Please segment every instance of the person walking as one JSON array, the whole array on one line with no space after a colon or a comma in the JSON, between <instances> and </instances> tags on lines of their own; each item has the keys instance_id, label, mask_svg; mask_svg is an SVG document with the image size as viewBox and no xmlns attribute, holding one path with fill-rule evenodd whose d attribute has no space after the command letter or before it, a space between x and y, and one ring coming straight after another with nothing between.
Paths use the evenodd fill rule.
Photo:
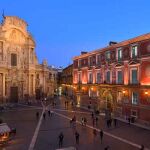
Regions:
<instances>
[{"instance_id":1,"label":"person walking","mask_svg":"<svg viewBox=\"0 0 150 150\"><path fill-rule=\"evenodd\" d=\"M62 132L59 134L59 147L62 147L63 146L63 142L64 136Z\"/></svg>"},{"instance_id":2,"label":"person walking","mask_svg":"<svg viewBox=\"0 0 150 150\"><path fill-rule=\"evenodd\" d=\"M51 111L49 109L48 112L49 118L51 115Z\"/></svg>"},{"instance_id":3,"label":"person walking","mask_svg":"<svg viewBox=\"0 0 150 150\"><path fill-rule=\"evenodd\" d=\"M140 150L144 150L145 149L144 145L141 145L141 146Z\"/></svg>"},{"instance_id":4,"label":"person walking","mask_svg":"<svg viewBox=\"0 0 150 150\"><path fill-rule=\"evenodd\" d=\"M131 122L131 118L129 117L128 117L128 122L129 126Z\"/></svg>"},{"instance_id":5,"label":"person walking","mask_svg":"<svg viewBox=\"0 0 150 150\"><path fill-rule=\"evenodd\" d=\"M46 117L46 113L44 111L43 115L44 121Z\"/></svg>"},{"instance_id":6,"label":"person walking","mask_svg":"<svg viewBox=\"0 0 150 150\"><path fill-rule=\"evenodd\" d=\"M98 124L98 117L95 118L96 123L96 127Z\"/></svg>"},{"instance_id":7,"label":"person walking","mask_svg":"<svg viewBox=\"0 0 150 150\"><path fill-rule=\"evenodd\" d=\"M81 124L83 127L84 123L84 118L82 116L81 120Z\"/></svg>"},{"instance_id":8,"label":"person walking","mask_svg":"<svg viewBox=\"0 0 150 150\"><path fill-rule=\"evenodd\" d=\"M94 113L92 111L91 116L93 120L94 117Z\"/></svg>"},{"instance_id":9,"label":"person walking","mask_svg":"<svg viewBox=\"0 0 150 150\"><path fill-rule=\"evenodd\" d=\"M94 117L92 121L93 127L95 126L95 121Z\"/></svg>"},{"instance_id":10,"label":"person walking","mask_svg":"<svg viewBox=\"0 0 150 150\"><path fill-rule=\"evenodd\" d=\"M77 131L75 132L76 144L79 144L79 136L80 136L78 132Z\"/></svg>"},{"instance_id":11,"label":"person walking","mask_svg":"<svg viewBox=\"0 0 150 150\"><path fill-rule=\"evenodd\" d=\"M85 116L84 118L84 123L85 127L87 123L87 120Z\"/></svg>"},{"instance_id":12,"label":"person walking","mask_svg":"<svg viewBox=\"0 0 150 150\"><path fill-rule=\"evenodd\" d=\"M107 146L103 149L105 150L109 150L109 148L111 147Z\"/></svg>"},{"instance_id":13,"label":"person walking","mask_svg":"<svg viewBox=\"0 0 150 150\"><path fill-rule=\"evenodd\" d=\"M103 130L101 129L99 133L101 142L102 145L103 135Z\"/></svg>"},{"instance_id":14,"label":"person walking","mask_svg":"<svg viewBox=\"0 0 150 150\"><path fill-rule=\"evenodd\" d=\"M93 131L94 139L96 137L97 133L96 129L94 127Z\"/></svg>"},{"instance_id":15,"label":"person walking","mask_svg":"<svg viewBox=\"0 0 150 150\"><path fill-rule=\"evenodd\" d=\"M39 119L39 112L36 112L36 118Z\"/></svg>"},{"instance_id":16,"label":"person walking","mask_svg":"<svg viewBox=\"0 0 150 150\"><path fill-rule=\"evenodd\" d=\"M117 124L117 120L118 119L114 118L114 125L116 128Z\"/></svg>"}]
</instances>

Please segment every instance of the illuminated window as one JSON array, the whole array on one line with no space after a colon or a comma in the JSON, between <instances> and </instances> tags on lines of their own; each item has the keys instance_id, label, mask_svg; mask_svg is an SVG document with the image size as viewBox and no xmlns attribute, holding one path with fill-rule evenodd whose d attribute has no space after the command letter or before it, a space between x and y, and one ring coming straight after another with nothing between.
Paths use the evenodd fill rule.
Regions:
<instances>
[{"instance_id":1,"label":"illuminated window","mask_svg":"<svg viewBox=\"0 0 150 150\"><path fill-rule=\"evenodd\" d=\"M0 41L0 61L3 60L3 42Z\"/></svg>"},{"instance_id":2,"label":"illuminated window","mask_svg":"<svg viewBox=\"0 0 150 150\"><path fill-rule=\"evenodd\" d=\"M100 73L98 71L97 76L97 83L100 83Z\"/></svg>"},{"instance_id":3,"label":"illuminated window","mask_svg":"<svg viewBox=\"0 0 150 150\"><path fill-rule=\"evenodd\" d=\"M138 83L137 74L137 69L135 69L131 71L131 75L132 81L131 79L132 84L137 84Z\"/></svg>"},{"instance_id":4,"label":"illuminated window","mask_svg":"<svg viewBox=\"0 0 150 150\"><path fill-rule=\"evenodd\" d=\"M12 53L11 56L11 66L17 66L17 54Z\"/></svg>"},{"instance_id":5,"label":"illuminated window","mask_svg":"<svg viewBox=\"0 0 150 150\"><path fill-rule=\"evenodd\" d=\"M97 55L97 65L100 65L101 57L101 55Z\"/></svg>"},{"instance_id":6,"label":"illuminated window","mask_svg":"<svg viewBox=\"0 0 150 150\"><path fill-rule=\"evenodd\" d=\"M132 92L132 104L136 104L134 105L138 104L139 98L139 94L136 92Z\"/></svg>"},{"instance_id":7,"label":"illuminated window","mask_svg":"<svg viewBox=\"0 0 150 150\"><path fill-rule=\"evenodd\" d=\"M81 83L81 74L79 72L78 77L78 83Z\"/></svg>"},{"instance_id":8,"label":"illuminated window","mask_svg":"<svg viewBox=\"0 0 150 150\"><path fill-rule=\"evenodd\" d=\"M117 83L119 84L122 84L123 80L122 71L118 71L117 73L118 77L117 75L118 79Z\"/></svg>"},{"instance_id":9,"label":"illuminated window","mask_svg":"<svg viewBox=\"0 0 150 150\"><path fill-rule=\"evenodd\" d=\"M136 58L138 53L138 49L137 45L133 46L132 45L131 54L131 58Z\"/></svg>"},{"instance_id":10,"label":"illuminated window","mask_svg":"<svg viewBox=\"0 0 150 150\"><path fill-rule=\"evenodd\" d=\"M120 60L122 60L122 49L120 47L117 52L118 56L117 60L118 58L118 62Z\"/></svg>"},{"instance_id":11,"label":"illuminated window","mask_svg":"<svg viewBox=\"0 0 150 150\"><path fill-rule=\"evenodd\" d=\"M110 60L110 51L106 51L105 54L105 56L106 60Z\"/></svg>"},{"instance_id":12,"label":"illuminated window","mask_svg":"<svg viewBox=\"0 0 150 150\"><path fill-rule=\"evenodd\" d=\"M110 71L107 71L106 74L106 82L109 83L110 83Z\"/></svg>"},{"instance_id":13,"label":"illuminated window","mask_svg":"<svg viewBox=\"0 0 150 150\"><path fill-rule=\"evenodd\" d=\"M92 73L89 73L89 83L92 83L93 81L93 77Z\"/></svg>"}]
</instances>

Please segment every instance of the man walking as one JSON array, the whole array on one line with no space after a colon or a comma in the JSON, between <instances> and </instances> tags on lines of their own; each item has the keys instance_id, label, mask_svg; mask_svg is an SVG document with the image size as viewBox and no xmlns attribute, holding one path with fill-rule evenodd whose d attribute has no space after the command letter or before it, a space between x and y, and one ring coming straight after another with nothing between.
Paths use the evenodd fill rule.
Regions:
<instances>
[{"instance_id":1,"label":"man walking","mask_svg":"<svg viewBox=\"0 0 150 150\"><path fill-rule=\"evenodd\" d=\"M114 125L116 128L117 124L117 120L118 119L114 118Z\"/></svg>"},{"instance_id":2,"label":"man walking","mask_svg":"<svg viewBox=\"0 0 150 150\"><path fill-rule=\"evenodd\" d=\"M100 136L101 143L102 145L103 135L103 130L100 130L99 134Z\"/></svg>"},{"instance_id":3,"label":"man walking","mask_svg":"<svg viewBox=\"0 0 150 150\"><path fill-rule=\"evenodd\" d=\"M64 136L62 132L59 134L59 147L62 147L63 146L63 142Z\"/></svg>"},{"instance_id":4,"label":"man walking","mask_svg":"<svg viewBox=\"0 0 150 150\"><path fill-rule=\"evenodd\" d=\"M43 114L44 121L46 117L45 111Z\"/></svg>"},{"instance_id":5,"label":"man walking","mask_svg":"<svg viewBox=\"0 0 150 150\"><path fill-rule=\"evenodd\" d=\"M79 136L80 136L78 132L77 131L75 132L76 144L79 144Z\"/></svg>"},{"instance_id":6,"label":"man walking","mask_svg":"<svg viewBox=\"0 0 150 150\"><path fill-rule=\"evenodd\" d=\"M39 119L39 112L36 112L36 118Z\"/></svg>"}]
</instances>

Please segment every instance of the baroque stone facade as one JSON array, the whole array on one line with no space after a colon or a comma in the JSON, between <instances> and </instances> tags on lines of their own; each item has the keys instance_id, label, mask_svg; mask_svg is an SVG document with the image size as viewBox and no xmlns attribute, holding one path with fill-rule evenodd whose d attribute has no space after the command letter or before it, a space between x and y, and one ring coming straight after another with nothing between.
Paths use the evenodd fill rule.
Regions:
<instances>
[{"instance_id":1,"label":"baroque stone facade","mask_svg":"<svg viewBox=\"0 0 150 150\"><path fill-rule=\"evenodd\" d=\"M35 51L35 47L36 45L34 40L32 36L27 30L27 23L23 20L17 17L11 16L5 16L3 19L2 23L0 25L0 103L8 101L11 102L17 102L22 100L35 99L39 99L43 96L50 96L54 94L54 91L57 85L56 78L57 74L57 70L52 68L53 67L48 67L47 61L45 59L42 64L39 64L37 58Z\"/></svg>"}]
</instances>

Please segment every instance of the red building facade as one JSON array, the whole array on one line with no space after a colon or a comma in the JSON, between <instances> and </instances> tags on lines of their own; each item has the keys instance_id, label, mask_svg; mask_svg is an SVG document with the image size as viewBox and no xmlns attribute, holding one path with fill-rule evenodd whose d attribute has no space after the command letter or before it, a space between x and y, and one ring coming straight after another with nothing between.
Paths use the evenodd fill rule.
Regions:
<instances>
[{"instance_id":1,"label":"red building facade","mask_svg":"<svg viewBox=\"0 0 150 150\"><path fill-rule=\"evenodd\" d=\"M74 88L76 91L78 99L78 104L83 105L91 105L96 109L104 110L107 109L111 110L113 113L119 117L127 118L128 117L134 117L138 122L146 124L150 124L150 33L143 35L118 43L110 43L107 47L96 50L73 58L73 80Z\"/></svg>"}]
</instances>

